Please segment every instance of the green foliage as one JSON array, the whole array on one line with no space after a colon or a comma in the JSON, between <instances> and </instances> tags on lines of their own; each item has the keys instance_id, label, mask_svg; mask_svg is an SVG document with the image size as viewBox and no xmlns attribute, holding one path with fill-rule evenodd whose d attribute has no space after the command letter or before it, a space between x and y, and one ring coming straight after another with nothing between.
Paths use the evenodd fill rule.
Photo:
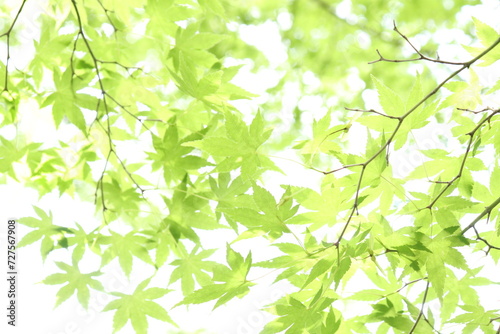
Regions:
<instances>
[{"instance_id":1,"label":"green foliage","mask_svg":"<svg viewBox=\"0 0 500 334\"><path fill-rule=\"evenodd\" d=\"M59 290L56 296L56 307L73 295L76 289L78 301L86 308L88 308L90 293L88 286L89 286L96 290L104 291L104 287L102 286L101 282L91 277L101 275L100 271L87 274L82 274L79 270L77 265L71 266L62 262L56 262L56 265L67 273L59 273L53 274L44 279L42 283L50 285L61 284L66 282L68 283Z\"/></svg>"},{"instance_id":2,"label":"green foliage","mask_svg":"<svg viewBox=\"0 0 500 334\"><path fill-rule=\"evenodd\" d=\"M38 219L31 217L26 217L21 220L20 223L34 229L34 230L24 236L18 243L18 247L26 246L42 239L41 244L41 251L42 259L45 260L47 256L54 248L56 243L65 248L69 247L65 234L73 232L69 229L61 226L57 226L52 223L53 218L51 213L48 215L41 209L35 206L34 208L40 219Z\"/></svg>"},{"instance_id":3,"label":"green foliage","mask_svg":"<svg viewBox=\"0 0 500 334\"><path fill-rule=\"evenodd\" d=\"M233 250L227 244L227 261L230 268L223 265L218 265L213 268L213 282L225 282L219 283L208 284L188 295L177 305L188 304L198 304L207 302L216 299L218 299L214 307L214 309L235 297L241 297L249 292L249 286L255 285L246 279L248 273L252 264L251 252L244 260L241 255Z\"/></svg>"},{"instance_id":4,"label":"green foliage","mask_svg":"<svg viewBox=\"0 0 500 334\"><path fill-rule=\"evenodd\" d=\"M62 271L45 277L43 284L63 285L56 294L55 307L75 296L86 309L94 290L116 297L102 311L113 311L113 333L130 324L136 333L149 333L148 317L169 323L167 331L177 326L168 313L181 312L192 305L231 306L235 298L248 298L264 276L289 283L289 290L262 308L273 317L254 332L298 334L361 333L498 333L500 312L483 300L499 291L495 268L500 258L500 124L498 100L500 81L492 74L500 58L500 36L496 29L477 18L457 20L475 0L417 2L302 0L292 1L160 0L94 1L48 1L37 22L34 36L22 35L23 25L34 24L18 18L30 3L0 5L0 46L9 56L1 59L0 183L19 182L36 190L40 197L58 196L94 206L94 218L76 223L60 220L55 213L68 208L33 206L36 216L19 219L28 231L17 246L26 247L39 242L42 261L54 255L68 259L54 262ZM132 293L106 290L102 283L110 263L117 262L127 278L142 280ZM444 51L445 59L430 57L446 45L437 36L458 32L475 42L465 46L464 59ZM34 47L33 54L23 54L22 47ZM458 45L458 36L445 47ZM94 269L79 271L90 262ZM275 38L266 47L264 37ZM487 72L494 80L483 80Z\"/></svg>"},{"instance_id":5,"label":"green foliage","mask_svg":"<svg viewBox=\"0 0 500 334\"><path fill-rule=\"evenodd\" d=\"M103 311L116 310L113 319L113 328L114 332L119 330L130 320L133 328L138 333L148 333L148 325L147 316L176 325L166 311L158 303L151 301L162 297L170 291L162 288L153 288L145 289L151 279L147 279L138 285L133 294L129 295L117 292L111 293L118 298L105 305Z\"/></svg>"}]
</instances>

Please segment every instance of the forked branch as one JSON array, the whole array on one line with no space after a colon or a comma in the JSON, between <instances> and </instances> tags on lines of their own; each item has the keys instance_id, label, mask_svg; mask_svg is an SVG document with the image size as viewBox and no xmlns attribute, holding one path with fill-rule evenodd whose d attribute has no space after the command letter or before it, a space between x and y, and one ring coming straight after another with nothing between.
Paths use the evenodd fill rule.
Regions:
<instances>
[{"instance_id":1,"label":"forked branch","mask_svg":"<svg viewBox=\"0 0 500 334\"><path fill-rule=\"evenodd\" d=\"M393 30L397 32L411 47L419 57L411 59L389 59L384 57L378 49L376 51L380 58L367 64L373 64L379 62L392 62L396 63L405 62L410 62L419 61L423 60L432 62L437 63L452 65L463 65L467 62L460 62L448 61L440 60L439 57L433 58L426 56L418 49L414 46L407 36L401 33L394 22L393 23L394 25Z\"/></svg>"}]
</instances>

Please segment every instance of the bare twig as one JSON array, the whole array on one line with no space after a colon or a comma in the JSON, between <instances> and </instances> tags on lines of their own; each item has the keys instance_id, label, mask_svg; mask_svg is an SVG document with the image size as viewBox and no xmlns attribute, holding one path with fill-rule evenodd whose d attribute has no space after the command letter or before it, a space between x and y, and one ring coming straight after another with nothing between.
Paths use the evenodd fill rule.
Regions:
<instances>
[{"instance_id":1,"label":"bare twig","mask_svg":"<svg viewBox=\"0 0 500 334\"><path fill-rule=\"evenodd\" d=\"M415 322L413 326L408 334L412 334L416 328L423 314L424 309L428 292L430 283L431 282L427 281L426 288L424 294L420 311Z\"/></svg>"},{"instance_id":2,"label":"bare twig","mask_svg":"<svg viewBox=\"0 0 500 334\"><path fill-rule=\"evenodd\" d=\"M2 93L6 91L8 92L8 81L10 54L10 42L11 34L16 23L20 15L27 0L23 0L23 1L11 24L7 30L7 31L0 35L0 38L6 36L6 58L5 67L4 86L3 90L0 93Z\"/></svg>"},{"instance_id":3,"label":"bare twig","mask_svg":"<svg viewBox=\"0 0 500 334\"><path fill-rule=\"evenodd\" d=\"M424 60L432 62L437 63L452 65L459 65L463 66L467 62L462 62L444 61L437 58L431 58L424 55L412 44L408 37L401 33L396 26L395 22L393 22L394 25L393 30L397 32L411 47L418 55L418 58L408 59L401 59L403 60L395 59L390 59L386 58L382 55L378 49L376 51L380 58L367 64L373 64L379 62L392 62L396 63L405 62L412 62L417 61Z\"/></svg>"},{"instance_id":4,"label":"bare twig","mask_svg":"<svg viewBox=\"0 0 500 334\"><path fill-rule=\"evenodd\" d=\"M462 230L461 235L462 235L469 230L469 229L474 227L483 217L491 212L496 206L500 204L500 197L499 197L490 205L484 209L479 216L474 219L467 227Z\"/></svg>"},{"instance_id":5,"label":"bare twig","mask_svg":"<svg viewBox=\"0 0 500 334\"><path fill-rule=\"evenodd\" d=\"M130 71L133 70L140 71L144 73L144 71L142 68L133 66L126 66L116 61L108 61L97 59L97 63L98 62L102 64L113 64L118 66L124 69L130 74Z\"/></svg>"},{"instance_id":6,"label":"bare twig","mask_svg":"<svg viewBox=\"0 0 500 334\"><path fill-rule=\"evenodd\" d=\"M487 117L480 121L473 130L466 134L469 136L469 141L460 166L457 174L454 178L449 181L436 181L436 183L442 183L447 184L440 192L431 202L426 208L431 209L440 197L451 187L453 183L461 177L463 172L468 155L472 147L474 141L474 137L476 133L485 123L490 121L492 117L500 113L500 109L493 112Z\"/></svg>"},{"instance_id":7,"label":"bare twig","mask_svg":"<svg viewBox=\"0 0 500 334\"><path fill-rule=\"evenodd\" d=\"M129 115L138 121L147 131L151 132L151 129L146 125L144 123L140 118L135 115L130 111L125 106L120 103L114 98L109 94L106 92L105 94L119 107L123 110Z\"/></svg>"},{"instance_id":8,"label":"bare twig","mask_svg":"<svg viewBox=\"0 0 500 334\"><path fill-rule=\"evenodd\" d=\"M387 141L369 158L365 162L347 165L341 167L330 171L323 171L322 173L326 175L332 173L345 169L355 167L363 167L357 183L353 206L346 220L345 225L340 234L337 241L327 247L338 247L347 229L351 222L355 212L357 212L359 203L358 202L360 194L361 184L366 167L382 153L387 149L394 139L402 124L406 118L414 112L426 101L440 90L445 84L464 70L468 68L488 53L500 43L500 37L482 52L478 55L470 60L461 64L462 66L451 74L440 83L431 91L419 101L404 114L397 119L398 122ZM454 181L460 177L465 163L465 159L460 168L459 176L448 182L448 183L441 193L426 207L430 209L439 198L451 185ZM467 156L472 144L472 138L474 134L481 126L498 112L500 112L499 110L493 113L479 124L476 128L469 133L471 137L465 156Z\"/></svg>"},{"instance_id":9,"label":"bare twig","mask_svg":"<svg viewBox=\"0 0 500 334\"><path fill-rule=\"evenodd\" d=\"M477 111L465 108L457 108L457 110L465 111L470 112L476 114L482 113L486 111L492 111L493 109L489 107L487 107L481 110L477 110Z\"/></svg>"},{"instance_id":10,"label":"bare twig","mask_svg":"<svg viewBox=\"0 0 500 334\"><path fill-rule=\"evenodd\" d=\"M360 112L370 113L374 113L387 118L399 120L400 118L401 117L395 116L387 115L372 109L366 110L362 109L350 108L345 107L346 110Z\"/></svg>"},{"instance_id":11,"label":"bare twig","mask_svg":"<svg viewBox=\"0 0 500 334\"><path fill-rule=\"evenodd\" d=\"M79 9L75 0L71 0L75 11L78 25L78 32L75 41L74 49L76 49L76 44L78 41L79 37L81 37L92 60L101 94L101 95L96 108L96 117L95 121L101 126L108 139L109 150L105 162L104 168L96 184L95 203L97 200L97 193L100 191L103 210L103 215L105 223L107 223L104 213L108 209L106 206L104 196L104 178L111 155L114 154L121 166L144 198L144 194L145 190L137 183L117 153L112 138L112 134L109 114L110 110L108 98L130 115L140 122L143 127L150 131L150 129L135 115L128 110L108 93L104 87L103 78L101 74L99 64L105 64L109 63L118 65L126 69L139 69L137 68L128 67L116 62L109 62L98 59L93 50L87 37L84 32ZM102 101L106 118L106 126L102 125L99 119L100 102ZM74 57L74 51L71 56Z\"/></svg>"},{"instance_id":12,"label":"bare twig","mask_svg":"<svg viewBox=\"0 0 500 334\"><path fill-rule=\"evenodd\" d=\"M390 293L384 296L387 297L391 295L396 294L400 292L408 286L421 281L424 280L425 280L429 277L425 276L427 277L424 277L407 282L400 288L395 291Z\"/></svg>"},{"instance_id":13,"label":"bare twig","mask_svg":"<svg viewBox=\"0 0 500 334\"><path fill-rule=\"evenodd\" d=\"M473 228L475 232L476 236L476 240L479 240L486 244L486 245L488 248L485 252L486 255L488 255L491 250L491 249L500 250L500 247L495 246L490 244L489 241L481 237L475 226L473 226Z\"/></svg>"},{"instance_id":14,"label":"bare twig","mask_svg":"<svg viewBox=\"0 0 500 334\"><path fill-rule=\"evenodd\" d=\"M107 18L109 22L113 28L115 34L118 30L118 29L114 23L111 19L109 15L110 12L114 12L104 7L104 6L101 1L102 0L97 0L97 1L101 7L104 11Z\"/></svg>"}]
</instances>

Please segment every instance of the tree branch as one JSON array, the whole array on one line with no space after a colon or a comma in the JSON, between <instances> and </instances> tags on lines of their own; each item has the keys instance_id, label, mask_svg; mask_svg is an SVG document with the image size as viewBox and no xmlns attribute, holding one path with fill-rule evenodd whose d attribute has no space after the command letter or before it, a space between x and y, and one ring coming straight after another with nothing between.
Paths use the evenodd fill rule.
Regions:
<instances>
[{"instance_id":1,"label":"tree branch","mask_svg":"<svg viewBox=\"0 0 500 334\"><path fill-rule=\"evenodd\" d=\"M362 109L350 108L345 107L346 110L360 112L370 113L374 113L387 118L399 120L402 117L387 115L372 109L366 110Z\"/></svg>"},{"instance_id":2,"label":"tree branch","mask_svg":"<svg viewBox=\"0 0 500 334\"><path fill-rule=\"evenodd\" d=\"M388 59L383 56L378 49L376 51L379 56L379 59L374 61L368 62L368 64L373 64L379 62L392 62L396 63L405 62L412 62L417 61L424 60L432 62L437 63L452 65L463 65L467 62L463 62L443 61L438 58L436 59L428 57L422 54L410 41L407 36L406 36L399 31L394 21L394 26L393 30L397 32L411 47L419 56L419 58L398 60L399 59Z\"/></svg>"},{"instance_id":3,"label":"tree branch","mask_svg":"<svg viewBox=\"0 0 500 334\"><path fill-rule=\"evenodd\" d=\"M469 135L469 141L457 175L449 181L441 182L438 183L445 183L446 185L434 199L426 208L431 209L432 207L443 194L450 188L453 183L461 177L464 169L467 158L472 146L474 139L475 134L485 123L490 121L492 117L499 113L500 113L500 109L496 110L487 117L482 120L482 121L478 123L474 129L465 135Z\"/></svg>"},{"instance_id":4,"label":"tree branch","mask_svg":"<svg viewBox=\"0 0 500 334\"><path fill-rule=\"evenodd\" d=\"M107 97L139 122L146 130L151 131L140 119L128 110L109 94L105 89L102 76L99 67L99 63L103 64L110 63L118 65L128 70L132 68L120 64L117 62L110 62L99 60L96 56L92 48L88 39L83 30L83 26L80 13L77 5L76 0L71 0L74 9L76 14L78 29L77 37L75 41L74 49L76 49L76 44L80 35L85 45L92 60L95 69L99 87L101 92L101 96L96 107L96 120L106 134L108 139L109 149L103 170L99 179L96 184L95 201L97 203L97 195L98 189L100 189L104 220L107 225L104 213L107 209L104 197L104 179L111 154L114 154L121 166L144 198L144 194L145 190L137 183L117 153L113 142L109 114L110 109L108 104ZM104 110L106 115L106 126L102 125L99 119L99 108L101 99L104 106ZM73 51L72 56L73 58L74 53Z\"/></svg>"},{"instance_id":5,"label":"tree branch","mask_svg":"<svg viewBox=\"0 0 500 334\"><path fill-rule=\"evenodd\" d=\"M3 90L0 93L2 93L6 91L8 92L8 74L9 70L10 52L10 42L11 34L16 23L20 15L27 0L23 0L23 1L12 22L7 31L0 35L0 38L6 36L6 58L5 67L4 86Z\"/></svg>"},{"instance_id":6,"label":"tree branch","mask_svg":"<svg viewBox=\"0 0 500 334\"><path fill-rule=\"evenodd\" d=\"M476 236L476 240L479 240L486 244L486 245L488 248L488 250L486 251L485 252L487 256L491 250L491 249L500 250L500 247L495 246L490 244L489 241L481 237L475 226L473 228L475 232Z\"/></svg>"},{"instance_id":7,"label":"tree branch","mask_svg":"<svg viewBox=\"0 0 500 334\"><path fill-rule=\"evenodd\" d=\"M483 217L491 212L496 206L500 204L500 197L487 207L485 209L481 214L465 228L462 230L461 235L462 235L469 230L469 229L474 227Z\"/></svg>"},{"instance_id":8,"label":"tree branch","mask_svg":"<svg viewBox=\"0 0 500 334\"><path fill-rule=\"evenodd\" d=\"M461 67L452 73L440 83L431 91L412 107L404 114L398 118L397 117L398 122L391 135L380 149L364 162L350 165L345 165L339 168L330 171L322 172L325 175L348 168L361 166L362 170L358 181L352 209L340 234L336 242L326 248L334 246L338 247L354 215L358 208L358 201L360 194L360 190L365 168L377 157L386 150L393 140L405 119L414 112L426 101L435 94L450 80L469 67L488 53L500 43L500 37L486 49L478 55L467 62L463 63ZM484 122L486 120L488 120L500 110L497 110L477 126L474 130L470 132L471 137ZM456 180L453 179L438 197ZM437 199L436 199L427 207L430 208L434 204ZM466 154L467 155L470 149L471 143L470 141ZM466 161L463 161L460 172L461 172Z\"/></svg>"},{"instance_id":9,"label":"tree branch","mask_svg":"<svg viewBox=\"0 0 500 334\"><path fill-rule=\"evenodd\" d=\"M418 316L413 326L408 334L413 334L419 322L422 317L424 308L426 301L427 296L429 288L429 281L427 281L427 283L423 298L421 308Z\"/></svg>"}]
</instances>

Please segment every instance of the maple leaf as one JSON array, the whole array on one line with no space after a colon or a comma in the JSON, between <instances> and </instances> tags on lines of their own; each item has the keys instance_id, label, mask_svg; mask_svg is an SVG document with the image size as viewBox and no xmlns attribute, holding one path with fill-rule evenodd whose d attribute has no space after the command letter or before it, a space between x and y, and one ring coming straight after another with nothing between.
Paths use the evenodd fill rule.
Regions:
<instances>
[{"instance_id":1,"label":"maple leaf","mask_svg":"<svg viewBox=\"0 0 500 334\"><path fill-rule=\"evenodd\" d=\"M111 236L101 238L101 243L104 244L110 243L111 244L104 252L102 256L102 266L107 264L116 257L118 257L120 265L125 274L129 277L132 270L133 260L134 256L149 264L154 264L149 254L148 250L145 246L149 241L146 237L138 235L133 231L125 235L121 235L115 232L111 231Z\"/></svg>"},{"instance_id":2,"label":"maple leaf","mask_svg":"<svg viewBox=\"0 0 500 334\"><path fill-rule=\"evenodd\" d=\"M96 271L86 274L81 273L77 265L71 266L63 262L56 262L56 265L61 269L65 271L65 273L57 273L50 275L41 282L48 285L54 285L68 283L60 289L56 295L56 302L55 307L59 306L59 305L73 295L76 290L79 301L87 310L90 296L89 287L99 291L104 291L104 288L100 282L92 277L100 275L103 273Z\"/></svg>"},{"instance_id":3,"label":"maple leaf","mask_svg":"<svg viewBox=\"0 0 500 334\"><path fill-rule=\"evenodd\" d=\"M181 258L173 261L171 264L177 266L174 270L171 275L169 284L172 284L180 279L182 290L184 295L187 295L193 292L195 284L195 278L202 286L211 283L211 279L207 272L211 271L216 264L216 262L204 260L214 253L217 249L203 250L196 254L199 248L198 246L194 247L190 254L187 252L183 245L179 243L178 248L181 254Z\"/></svg>"},{"instance_id":4,"label":"maple leaf","mask_svg":"<svg viewBox=\"0 0 500 334\"><path fill-rule=\"evenodd\" d=\"M50 210L48 215L41 209L33 205L33 207L40 219L38 219L31 217L23 217L18 221L22 224L35 229L24 236L19 242L17 246L19 247L23 247L42 239L41 246L41 254L44 261L49 253L54 249L56 244L58 244L66 249L67 245L66 233L73 233L71 229L64 227L55 225L52 223L53 219L52 214Z\"/></svg>"},{"instance_id":5,"label":"maple leaf","mask_svg":"<svg viewBox=\"0 0 500 334\"><path fill-rule=\"evenodd\" d=\"M172 290L155 287L144 290L150 282L150 277L139 284L131 295L115 292L110 294L119 297L106 305L102 311L116 310L113 319L113 331L116 332L119 330L130 320L133 327L137 334L144 334L148 333L148 325L147 316L166 322L170 323L177 326L165 310L158 303L151 301L160 298Z\"/></svg>"},{"instance_id":6,"label":"maple leaf","mask_svg":"<svg viewBox=\"0 0 500 334\"><path fill-rule=\"evenodd\" d=\"M200 304L211 300L218 299L214 307L214 309L235 297L240 298L248 293L249 287L255 284L247 281L246 277L251 267L252 259L250 252L244 260L241 255L233 250L227 244L227 256L226 258L230 268L220 264L214 267L214 274L213 281L225 283L217 283L206 285L187 296L175 306L186 304Z\"/></svg>"}]
</instances>

